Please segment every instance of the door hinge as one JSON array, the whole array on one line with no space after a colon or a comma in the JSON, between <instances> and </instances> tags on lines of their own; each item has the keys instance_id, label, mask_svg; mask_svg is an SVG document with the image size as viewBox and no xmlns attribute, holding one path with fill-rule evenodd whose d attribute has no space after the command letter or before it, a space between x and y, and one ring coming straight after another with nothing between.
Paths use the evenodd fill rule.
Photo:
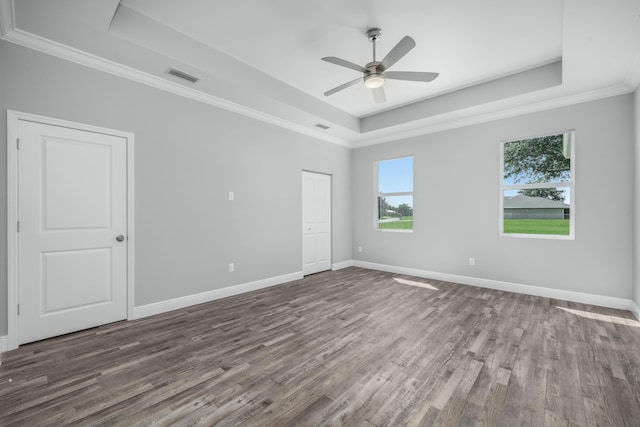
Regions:
<instances>
[{"instance_id":1,"label":"door hinge","mask_svg":"<svg viewBox=\"0 0 640 427\"><path fill-rule=\"evenodd\" d=\"M17 231L19 234L20 230L20 223L21 222L17 221Z\"/></svg>"},{"instance_id":2,"label":"door hinge","mask_svg":"<svg viewBox=\"0 0 640 427\"><path fill-rule=\"evenodd\" d=\"M20 304L17 304L17 315L20 315Z\"/></svg>"},{"instance_id":3,"label":"door hinge","mask_svg":"<svg viewBox=\"0 0 640 427\"><path fill-rule=\"evenodd\" d=\"M20 150L20 139L18 138L15 140L17 141L16 144L17 150Z\"/></svg>"}]
</instances>

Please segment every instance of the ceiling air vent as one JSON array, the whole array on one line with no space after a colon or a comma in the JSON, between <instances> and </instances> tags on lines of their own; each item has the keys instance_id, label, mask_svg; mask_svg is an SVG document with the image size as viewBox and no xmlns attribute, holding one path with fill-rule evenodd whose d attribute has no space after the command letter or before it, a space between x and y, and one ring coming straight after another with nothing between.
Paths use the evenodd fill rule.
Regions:
<instances>
[{"instance_id":1,"label":"ceiling air vent","mask_svg":"<svg viewBox=\"0 0 640 427\"><path fill-rule=\"evenodd\" d=\"M200 79L196 77L179 70L172 68L167 71L168 75L169 74L182 79L189 81L189 82L194 83L196 82Z\"/></svg>"},{"instance_id":2,"label":"ceiling air vent","mask_svg":"<svg viewBox=\"0 0 640 427\"><path fill-rule=\"evenodd\" d=\"M321 123L318 123L314 125L314 126L324 130L329 129L329 126L327 126Z\"/></svg>"}]
</instances>

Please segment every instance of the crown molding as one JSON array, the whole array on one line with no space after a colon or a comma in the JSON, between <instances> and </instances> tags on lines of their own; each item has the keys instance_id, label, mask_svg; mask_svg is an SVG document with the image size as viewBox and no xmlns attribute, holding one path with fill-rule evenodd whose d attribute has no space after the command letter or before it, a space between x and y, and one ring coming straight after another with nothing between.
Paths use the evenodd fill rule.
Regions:
<instances>
[{"instance_id":1,"label":"crown molding","mask_svg":"<svg viewBox=\"0 0 640 427\"><path fill-rule=\"evenodd\" d=\"M295 132L344 147L354 149L469 126L599 99L633 92L640 82L640 54L628 72L624 83L613 86L516 107L499 107L499 101L459 111L454 119L445 116L425 118L422 122L411 122L347 138L330 135L302 125L196 90L162 78L19 29L15 28L13 0L0 0L0 38L9 42L104 72L199 102L230 111Z\"/></svg>"},{"instance_id":2,"label":"crown molding","mask_svg":"<svg viewBox=\"0 0 640 427\"><path fill-rule=\"evenodd\" d=\"M640 85L640 52L636 57L634 62L630 68L628 72L625 80L626 84L634 90Z\"/></svg>"},{"instance_id":3,"label":"crown molding","mask_svg":"<svg viewBox=\"0 0 640 427\"><path fill-rule=\"evenodd\" d=\"M331 136L291 122L200 91L189 88L176 83L156 76L74 48L19 29L14 29L13 22L6 23L13 19L5 19L5 13L9 7L12 11L11 0L0 0L0 13L2 13L2 39L28 48L88 67L177 95L230 111L311 137L352 149L352 142L337 137Z\"/></svg>"},{"instance_id":4,"label":"crown molding","mask_svg":"<svg viewBox=\"0 0 640 427\"><path fill-rule=\"evenodd\" d=\"M633 92L632 88L624 83L613 86L539 102L516 107L512 107L484 113L480 110L487 110L492 107L488 105L474 108L472 113L467 117L461 119L442 122L437 124L421 126L405 131L400 131L387 135L364 139L353 144L353 148L358 148L430 134L513 117L572 105Z\"/></svg>"}]
</instances>

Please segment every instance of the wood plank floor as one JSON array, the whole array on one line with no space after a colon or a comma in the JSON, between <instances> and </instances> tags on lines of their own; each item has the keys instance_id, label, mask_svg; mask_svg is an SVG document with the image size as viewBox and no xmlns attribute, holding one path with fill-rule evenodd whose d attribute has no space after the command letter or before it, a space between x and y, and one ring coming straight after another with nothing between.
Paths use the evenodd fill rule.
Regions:
<instances>
[{"instance_id":1,"label":"wood plank floor","mask_svg":"<svg viewBox=\"0 0 640 427\"><path fill-rule=\"evenodd\" d=\"M121 322L27 345L5 354L0 370L0 425L49 425L245 425L249 426L326 425L373 426L640 426L640 325L629 312L381 272L354 267L310 276L303 280L135 321Z\"/></svg>"}]
</instances>

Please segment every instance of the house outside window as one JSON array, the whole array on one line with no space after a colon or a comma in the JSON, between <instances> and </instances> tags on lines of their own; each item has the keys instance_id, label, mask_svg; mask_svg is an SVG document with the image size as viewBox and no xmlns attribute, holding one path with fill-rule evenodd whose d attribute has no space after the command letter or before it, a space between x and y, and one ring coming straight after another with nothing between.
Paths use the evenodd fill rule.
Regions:
<instances>
[{"instance_id":1,"label":"house outside window","mask_svg":"<svg viewBox=\"0 0 640 427\"><path fill-rule=\"evenodd\" d=\"M377 215L375 225L377 229L385 231L411 232L413 228L414 217L413 202L413 157L409 156L395 159L376 161L376 182L377 186L376 207Z\"/></svg>"},{"instance_id":2,"label":"house outside window","mask_svg":"<svg viewBox=\"0 0 640 427\"><path fill-rule=\"evenodd\" d=\"M501 143L500 214L500 234L504 236L573 239L575 235L574 219L575 215L575 197L574 156L575 152L574 131L567 132Z\"/></svg>"}]
</instances>

